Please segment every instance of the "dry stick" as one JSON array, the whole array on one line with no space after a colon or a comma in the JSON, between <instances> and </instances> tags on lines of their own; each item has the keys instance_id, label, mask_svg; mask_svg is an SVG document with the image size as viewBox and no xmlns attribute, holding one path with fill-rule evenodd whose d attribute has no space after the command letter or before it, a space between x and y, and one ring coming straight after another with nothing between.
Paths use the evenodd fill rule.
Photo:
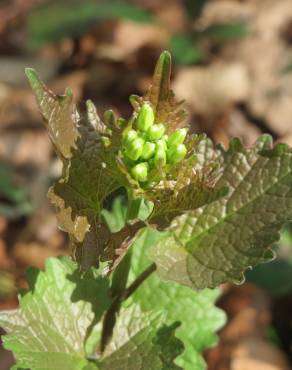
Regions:
<instances>
[{"instance_id":1,"label":"dry stick","mask_svg":"<svg viewBox=\"0 0 292 370\"><path fill-rule=\"evenodd\" d=\"M156 269L155 263L152 263L148 268L143 271L131 285L120 294L116 296L108 310L105 315L102 333L101 346L101 352L103 352L108 342L112 335L116 319L116 314L119 310L122 302L131 296L138 288Z\"/></svg>"}]
</instances>

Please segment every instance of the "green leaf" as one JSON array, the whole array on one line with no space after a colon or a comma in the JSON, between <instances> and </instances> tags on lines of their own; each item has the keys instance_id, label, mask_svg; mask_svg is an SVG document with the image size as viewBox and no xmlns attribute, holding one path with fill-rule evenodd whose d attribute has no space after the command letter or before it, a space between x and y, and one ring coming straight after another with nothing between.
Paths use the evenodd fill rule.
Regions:
<instances>
[{"instance_id":1,"label":"green leaf","mask_svg":"<svg viewBox=\"0 0 292 370\"><path fill-rule=\"evenodd\" d=\"M204 52L202 48L196 39L187 34L175 34L170 40L170 48L173 54L175 60L178 64L185 65L195 64L201 62L205 57Z\"/></svg>"},{"instance_id":2,"label":"green leaf","mask_svg":"<svg viewBox=\"0 0 292 370\"><path fill-rule=\"evenodd\" d=\"M174 219L168 230L168 234L151 250L151 255L158 267L158 271L161 278L178 282L185 285L200 289L207 287L215 287L224 282L229 281L238 283L244 280L244 270L259 263L271 260L274 254L269 247L279 238L279 230L284 223L292 218L292 152L285 144L279 144L273 149L270 136L262 136L252 148L244 148L238 139L232 140L228 151L220 150L223 161L223 174L217 185L229 188L228 195L208 204Z\"/></svg>"},{"instance_id":3,"label":"green leaf","mask_svg":"<svg viewBox=\"0 0 292 370\"><path fill-rule=\"evenodd\" d=\"M111 302L108 296L109 284L108 279L103 277L95 270L91 270L83 276L78 270L78 265L66 257L60 259L54 258L47 259L45 272L30 271L29 276L31 283L30 290L20 297L19 309L10 311L1 311L0 316L0 325L9 333L3 337L5 348L13 351L17 361L17 367L35 370L79 370L90 369L87 359L84 344L93 319L99 320Z\"/></svg>"},{"instance_id":4,"label":"green leaf","mask_svg":"<svg viewBox=\"0 0 292 370\"><path fill-rule=\"evenodd\" d=\"M81 0L70 0L70 8L66 0L53 0L34 8L30 13L28 19L28 31L29 37L28 44L32 47L40 47L48 43L57 42L67 37L75 37L81 35L96 23L108 19L129 19L138 22L151 22L153 18L152 14L145 10L137 6L121 1L101 1L87 0L85 3Z\"/></svg>"},{"instance_id":5,"label":"green leaf","mask_svg":"<svg viewBox=\"0 0 292 370\"><path fill-rule=\"evenodd\" d=\"M170 88L171 64L171 54L167 51L161 52L161 54L155 68L152 83L144 97L132 96L130 97L130 101L137 112L144 103L150 102L155 114L155 120L160 123L164 123L166 126L167 134L172 132L185 121L187 115L185 110L181 107L183 102L181 101L176 101L173 91Z\"/></svg>"},{"instance_id":6,"label":"green leaf","mask_svg":"<svg viewBox=\"0 0 292 370\"><path fill-rule=\"evenodd\" d=\"M227 41L239 39L247 36L248 32L247 25L244 23L237 22L237 23L216 24L209 27L205 30L202 32L202 36L213 40L219 42L225 42Z\"/></svg>"},{"instance_id":7,"label":"green leaf","mask_svg":"<svg viewBox=\"0 0 292 370\"><path fill-rule=\"evenodd\" d=\"M132 199L129 204L124 196L117 196L112 203L112 207L111 211L103 209L101 213L112 234L118 232L125 227L126 221L140 220L144 221L148 218L151 213L153 209L153 202L146 201L142 198Z\"/></svg>"},{"instance_id":8,"label":"green leaf","mask_svg":"<svg viewBox=\"0 0 292 370\"><path fill-rule=\"evenodd\" d=\"M169 326L164 326L164 316L161 312L150 313L152 312L143 313L139 307L136 305L127 309L123 309L118 316L111 340L105 349L104 353L100 362L100 366L102 370L173 370L181 368L172 363L175 357L181 353L183 349L182 343L178 339L174 337L174 332L178 324L176 323Z\"/></svg>"},{"instance_id":9,"label":"green leaf","mask_svg":"<svg viewBox=\"0 0 292 370\"><path fill-rule=\"evenodd\" d=\"M114 233L119 231L124 227L126 222L127 208L127 204L126 200L124 196L118 196L113 200L112 207L111 211L107 210L108 209L103 209L101 213L103 217L111 232Z\"/></svg>"},{"instance_id":10,"label":"green leaf","mask_svg":"<svg viewBox=\"0 0 292 370\"><path fill-rule=\"evenodd\" d=\"M9 167L4 164L0 163L0 214L4 215L6 218L13 219L26 215L32 212L32 205L27 198L27 194L25 192L21 187L14 183L14 176L13 172Z\"/></svg>"},{"instance_id":11,"label":"green leaf","mask_svg":"<svg viewBox=\"0 0 292 370\"><path fill-rule=\"evenodd\" d=\"M176 331L176 337L180 339L185 345L185 351L178 358L175 362L185 370L201 370L207 368L201 353L206 349L216 344L217 340L215 333L225 323L225 316L223 312L214 306L214 302L218 297L220 293L220 289L212 290L206 289L198 292L175 283L162 282L154 272L125 303L126 307L133 304L139 304L144 311L153 310L163 310L166 316L166 323L169 324L175 321L181 321L181 325ZM132 257L129 278L130 283L143 271L149 266L149 260L147 256L149 249L158 242L164 235L153 229L146 229L135 242L131 248Z\"/></svg>"},{"instance_id":12,"label":"green leaf","mask_svg":"<svg viewBox=\"0 0 292 370\"><path fill-rule=\"evenodd\" d=\"M138 219L144 221L149 217L153 210L154 204L150 201L148 201L143 198L138 198L130 201L127 212L127 220L133 220Z\"/></svg>"}]
</instances>

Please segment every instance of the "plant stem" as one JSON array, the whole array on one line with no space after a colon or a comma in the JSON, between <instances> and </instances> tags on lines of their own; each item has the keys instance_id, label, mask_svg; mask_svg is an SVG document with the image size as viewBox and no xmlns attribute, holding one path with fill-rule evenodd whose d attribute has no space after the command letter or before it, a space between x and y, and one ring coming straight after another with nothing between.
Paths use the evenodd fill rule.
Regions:
<instances>
[{"instance_id":1,"label":"plant stem","mask_svg":"<svg viewBox=\"0 0 292 370\"><path fill-rule=\"evenodd\" d=\"M130 270L131 258L132 255L131 250L129 250L118 265L113 274L113 278L112 282L111 291L112 297L115 297L119 295L125 290L127 282L129 271Z\"/></svg>"},{"instance_id":2,"label":"plant stem","mask_svg":"<svg viewBox=\"0 0 292 370\"><path fill-rule=\"evenodd\" d=\"M156 264L154 263L152 263L149 267L142 272L137 278L123 293L121 299L122 297L122 301L125 300L131 296L139 287L156 269Z\"/></svg>"},{"instance_id":3,"label":"plant stem","mask_svg":"<svg viewBox=\"0 0 292 370\"><path fill-rule=\"evenodd\" d=\"M139 287L156 269L155 263L153 263L141 273L132 284L118 295L116 295L111 305L105 315L103 325L101 344L101 352L103 352L106 346L112 335L116 319L116 315L120 309L121 303L132 295Z\"/></svg>"}]
</instances>

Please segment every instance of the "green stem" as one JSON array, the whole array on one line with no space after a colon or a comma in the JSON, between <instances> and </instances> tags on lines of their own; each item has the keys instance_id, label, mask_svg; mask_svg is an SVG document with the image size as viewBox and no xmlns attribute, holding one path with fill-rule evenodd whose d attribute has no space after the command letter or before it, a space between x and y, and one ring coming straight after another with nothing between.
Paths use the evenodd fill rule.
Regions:
<instances>
[{"instance_id":1,"label":"green stem","mask_svg":"<svg viewBox=\"0 0 292 370\"><path fill-rule=\"evenodd\" d=\"M128 278L130 268L131 264L131 259L132 255L131 250L128 250L128 251L118 265L113 274L113 277L111 289L112 297L115 297L121 294L125 290Z\"/></svg>"},{"instance_id":2,"label":"green stem","mask_svg":"<svg viewBox=\"0 0 292 370\"><path fill-rule=\"evenodd\" d=\"M111 305L105 315L103 325L101 344L101 352L103 352L112 335L116 319L116 315L120 309L121 303L132 295L139 287L156 269L155 263L153 263L141 273L131 285L122 292L120 294L116 295Z\"/></svg>"},{"instance_id":3,"label":"green stem","mask_svg":"<svg viewBox=\"0 0 292 370\"><path fill-rule=\"evenodd\" d=\"M152 263L149 267L144 270L137 278L123 293L121 297L123 301L130 297L139 287L156 269L156 264L154 263Z\"/></svg>"}]
</instances>

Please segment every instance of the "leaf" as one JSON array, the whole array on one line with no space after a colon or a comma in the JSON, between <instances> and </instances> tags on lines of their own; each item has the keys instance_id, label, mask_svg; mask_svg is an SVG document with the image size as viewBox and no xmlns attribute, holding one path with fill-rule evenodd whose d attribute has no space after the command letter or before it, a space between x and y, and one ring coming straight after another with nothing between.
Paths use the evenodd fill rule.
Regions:
<instances>
[{"instance_id":1,"label":"leaf","mask_svg":"<svg viewBox=\"0 0 292 370\"><path fill-rule=\"evenodd\" d=\"M112 205L112 210L110 211L106 210L108 209L103 209L101 213L103 217L111 232L114 233L119 231L125 226L126 220L127 210L127 206L125 197L121 196L117 196L119 197L114 198Z\"/></svg>"},{"instance_id":2,"label":"leaf","mask_svg":"<svg viewBox=\"0 0 292 370\"><path fill-rule=\"evenodd\" d=\"M157 122L163 122L166 126L166 132L169 133L173 132L179 126L183 125L187 115L185 110L181 107L183 102L181 101L176 101L173 91L170 88L171 64L171 54L167 51L161 52L161 54L155 68L152 83L145 96L143 97L131 96L130 100L136 112L142 106L144 102L150 102L155 114L155 118Z\"/></svg>"},{"instance_id":3,"label":"leaf","mask_svg":"<svg viewBox=\"0 0 292 370\"><path fill-rule=\"evenodd\" d=\"M57 42L65 38L77 36L81 35L89 29L92 25L105 19L129 19L138 22L151 22L153 18L152 14L145 10L135 5L120 1L101 1L87 0L85 4L82 0L71 0L69 9L66 0L54 0L33 8L28 17L28 32L29 36L28 45L34 48L40 47L48 43Z\"/></svg>"},{"instance_id":4,"label":"leaf","mask_svg":"<svg viewBox=\"0 0 292 370\"><path fill-rule=\"evenodd\" d=\"M101 213L112 234L118 232L125 227L127 221L132 221L139 220L146 221L153 209L153 203L146 201L142 198L132 199L129 203L124 196L117 196L112 203L112 207L111 211L103 209Z\"/></svg>"},{"instance_id":5,"label":"leaf","mask_svg":"<svg viewBox=\"0 0 292 370\"><path fill-rule=\"evenodd\" d=\"M89 271L84 277L78 271L78 265L66 257L60 259L51 258L46 261L46 272L31 270L28 277L30 281L30 290L20 297L19 309L10 311L0 311L0 325L9 333L3 337L5 348L13 351L17 361L17 368L29 368L33 370L80 370L89 369L84 344L90 326L94 318L98 321L111 302L108 296L109 284L108 279L103 277L94 270ZM96 291L96 296L92 294Z\"/></svg>"},{"instance_id":6,"label":"leaf","mask_svg":"<svg viewBox=\"0 0 292 370\"><path fill-rule=\"evenodd\" d=\"M202 32L202 36L218 42L226 42L226 41L239 39L247 36L248 34L248 29L246 24L245 23L237 22L238 23L215 24L209 27Z\"/></svg>"},{"instance_id":7,"label":"leaf","mask_svg":"<svg viewBox=\"0 0 292 370\"><path fill-rule=\"evenodd\" d=\"M168 230L168 234L151 250L151 255L158 267L158 272L161 278L174 281L198 289L209 287L215 287L224 282L229 281L238 283L243 281L243 272L248 268L269 260L273 257L273 253L269 247L279 238L279 231L282 225L292 217L292 152L285 144L279 144L273 149L271 137L265 135L251 148L244 148L238 139L231 141L229 149L226 153L221 148L221 155L224 161L223 168L223 174L217 185L230 188L228 195L208 204L174 219Z\"/></svg>"},{"instance_id":8,"label":"leaf","mask_svg":"<svg viewBox=\"0 0 292 370\"><path fill-rule=\"evenodd\" d=\"M58 220L61 228L69 234L72 244L73 254L85 270L97 262L100 257L107 259L107 254L113 255L115 247L120 244L120 238L111 234L108 228L101 220L101 212L104 201L109 194L124 184L124 176L117 166L116 157L119 150L120 130L112 113L107 111L105 125L98 116L93 103L87 101L87 115L79 114L73 106L71 93L64 96L57 96L50 92L40 80L35 71L29 69L26 73L35 92L40 109L46 121L52 142L56 149L57 153L63 161L63 171L61 179L49 190L49 198L58 210ZM113 138L110 146L103 145L103 135L108 135L107 130L113 132Z\"/></svg>"},{"instance_id":9,"label":"leaf","mask_svg":"<svg viewBox=\"0 0 292 370\"><path fill-rule=\"evenodd\" d=\"M34 91L41 111L44 118L47 123L47 127L49 134L58 154L64 158L70 158L72 154L71 151L75 146L78 135L78 131L76 126L78 121L73 104L72 97L72 92L69 88L65 91L65 95L61 96L57 96L47 89L33 69L27 68L25 71L27 76Z\"/></svg>"},{"instance_id":10,"label":"leaf","mask_svg":"<svg viewBox=\"0 0 292 370\"><path fill-rule=\"evenodd\" d=\"M205 55L204 51L196 39L191 36L187 34L175 34L170 40L170 48L173 54L175 60L178 64L182 65L186 65L195 64L200 62L205 59Z\"/></svg>"},{"instance_id":11,"label":"leaf","mask_svg":"<svg viewBox=\"0 0 292 370\"><path fill-rule=\"evenodd\" d=\"M2 163L0 163L0 214L10 219L15 219L28 214L32 212L32 205L27 198L27 194L21 187L14 183L14 175L10 168Z\"/></svg>"},{"instance_id":12,"label":"leaf","mask_svg":"<svg viewBox=\"0 0 292 370\"><path fill-rule=\"evenodd\" d=\"M225 316L223 312L214 306L214 302L218 297L220 293L220 289L212 290L205 289L197 292L187 287L173 283L163 282L155 273L151 275L125 303L126 307L135 304L139 304L144 311L152 310L157 311L163 310L166 316L166 323L168 324L178 320L181 321L181 326L176 329L176 337L184 343L185 347L185 351L179 356L175 362L185 370L201 370L207 368L201 353L206 349L217 344L217 338L215 332L222 327L225 322ZM149 249L158 242L164 235L153 229L147 228L131 247L132 258L131 263L131 269L129 275L129 284L143 271L148 267L150 261L147 257Z\"/></svg>"},{"instance_id":13,"label":"leaf","mask_svg":"<svg viewBox=\"0 0 292 370\"><path fill-rule=\"evenodd\" d=\"M181 369L172 362L176 356L182 352L183 348L182 344L178 339L174 337L174 331L178 325L178 322L167 327L163 323L163 314L159 313L142 312L139 306L135 305L121 311L117 319L112 338L106 348L100 363L101 370L170 370Z\"/></svg>"}]
</instances>

